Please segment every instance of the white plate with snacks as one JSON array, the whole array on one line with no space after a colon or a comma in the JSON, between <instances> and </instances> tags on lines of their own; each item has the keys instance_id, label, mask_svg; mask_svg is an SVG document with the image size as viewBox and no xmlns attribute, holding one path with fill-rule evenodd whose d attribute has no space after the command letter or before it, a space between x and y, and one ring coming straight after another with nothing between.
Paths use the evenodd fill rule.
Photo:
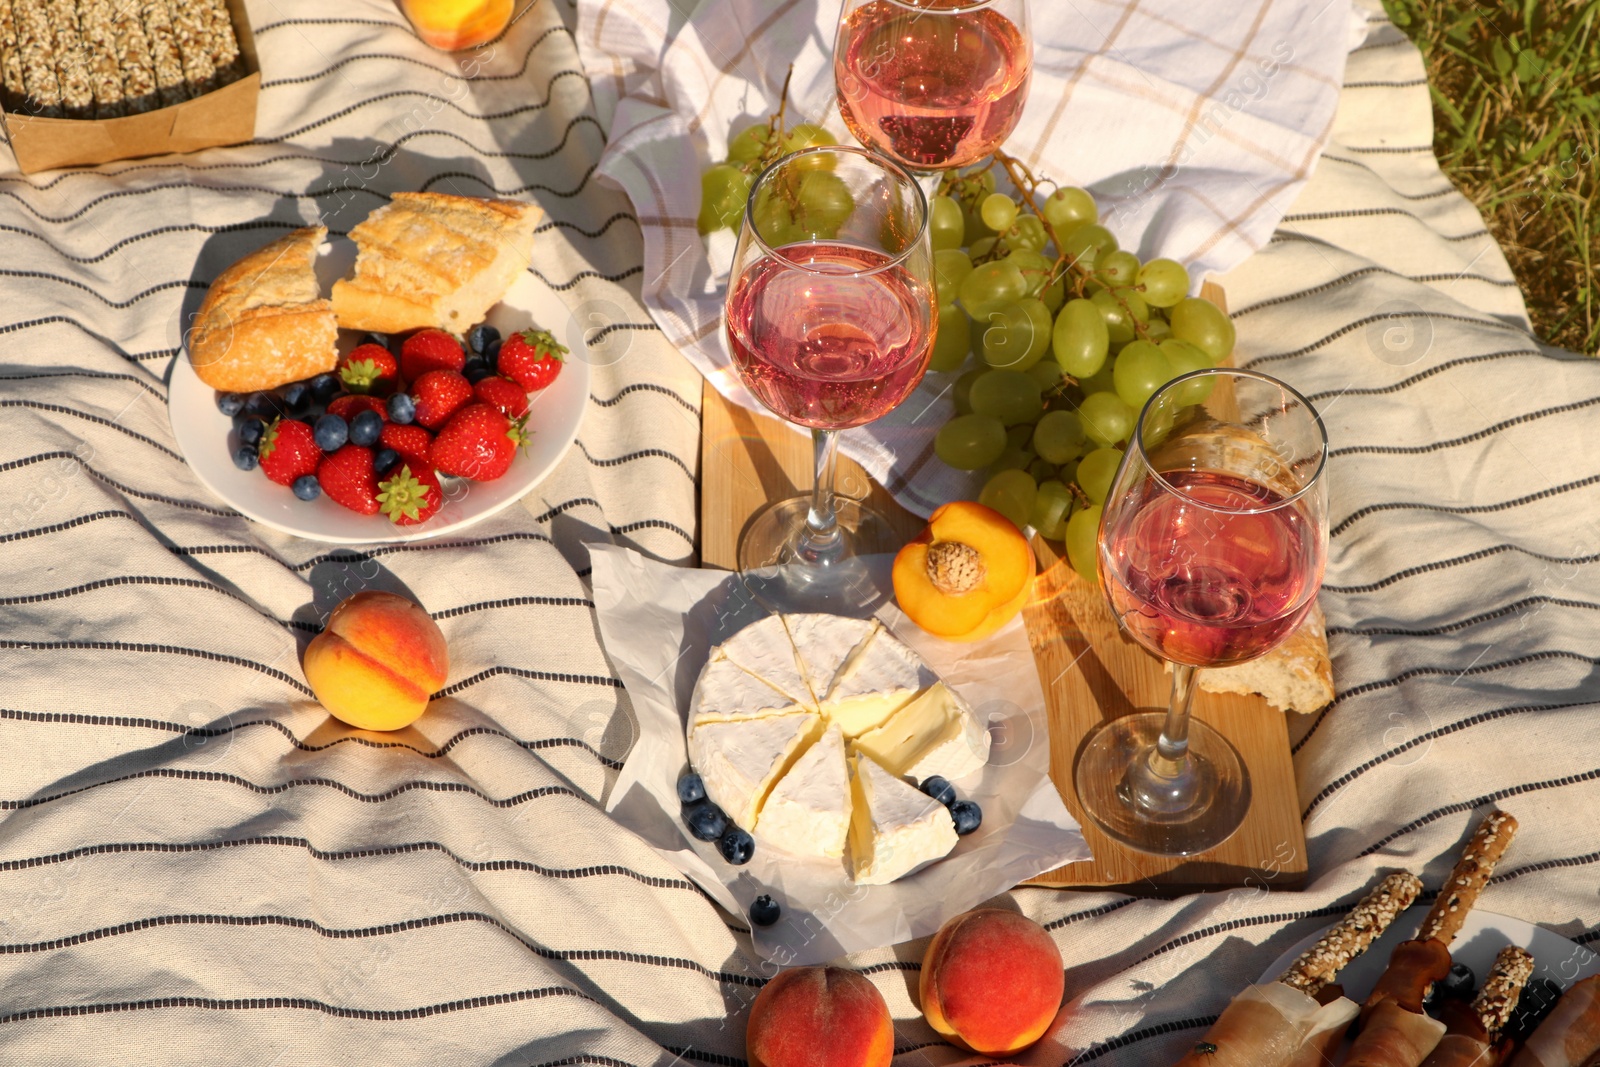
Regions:
<instances>
[{"instance_id":1,"label":"white plate with snacks","mask_svg":"<svg viewBox=\"0 0 1600 1067\"><path fill-rule=\"evenodd\" d=\"M177 442L191 468L207 488L237 511L269 527L316 541L339 544L419 541L458 531L510 507L549 475L574 443L589 399L590 363L582 332L562 298L535 275L524 271L501 302L490 309L485 321L505 335L528 328L545 328L570 350L554 383L529 397L528 441L504 476L488 483L441 477L447 502L430 520L413 526L398 526L382 514L366 516L342 507L324 495L310 502L299 500L290 489L265 477L259 468L244 472L231 458L240 444L233 419L219 411L216 392L197 377L185 353L174 361L169 390L169 416ZM324 292L353 265L355 249L352 242L338 238L323 245L316 267ZM342 355L361 342L362 333L340 330L339 349Z\"/></svg>"}]
</instances>

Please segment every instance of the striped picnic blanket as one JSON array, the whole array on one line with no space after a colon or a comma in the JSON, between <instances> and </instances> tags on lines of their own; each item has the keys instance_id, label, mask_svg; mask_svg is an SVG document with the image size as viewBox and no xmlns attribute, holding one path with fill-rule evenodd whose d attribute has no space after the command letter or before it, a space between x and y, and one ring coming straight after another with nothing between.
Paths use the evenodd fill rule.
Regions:
<instances>
[{"instance_id":1,"label":"striped picnic blanket","mask_svg":"<svg viewBox=\"0 0 1600 1067\"><path fill-rule=\"evenodd\" d=\"M667 561L692 561L699 378L643 311L641 234L625 197L590 177L605 141L573 43L577 14L569 0L539 0L482 56L443 56L420 45L385 0L249 0L265 79L258 144L24 179L0 160L0 716L0 1064L742 1065L745 1007L772 971L751 954L744 918L725 914L600 809L632 738L629 706L596 636L585 544L620 542ZM1341 697L1328 712L1292 723L1312 874L1303 893L1237 891L1164 901L1028 889L1006 899L1051 929L1067 961L1068 1016L1047 1061L1146 1066L1172 1059L1277 954L1349 905L1378 870L1408 865L1436 887L1479 808L1500 802L1524 827L1481 907L1545 923L1580 942L1600 939L1592 827L1600 810L1600 683L1587 630L1600 597L1597 506L1600 367L1535 343L1502 255L1433 163L1421 59L1370 0L1368 41L1351 56L1329 148L1268 246L1223 279L1238 316L1241 361L1280 374L1319 399L1333 432L1333 548L1324 598ZM549 212L534 269L564 293L599 354L579 445L522 506L443 541L366 550L330 549L262 529L208 495L177 454L164 399L185 299L240 254L318 216L344 232L393 191L421 188L531 197ZM332 602L363 587L407 589L438 618L452 645L451 679L427 717L399 735L358 734L331 723L308 697L297 655ZM888 999L903 1063L966 1063L920 1020L911 991L923 945L912 942L850 957Z\"/></svg>"}]
</instances>

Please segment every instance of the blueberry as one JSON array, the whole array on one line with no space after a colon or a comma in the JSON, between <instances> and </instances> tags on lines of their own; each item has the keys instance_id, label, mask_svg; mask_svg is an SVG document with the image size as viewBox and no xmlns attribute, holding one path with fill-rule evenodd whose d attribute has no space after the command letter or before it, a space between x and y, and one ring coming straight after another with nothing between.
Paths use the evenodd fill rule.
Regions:
<instances>
[{"instance_id":1,"label":"blueberry","mask_svg":"<svg viewBox=\"0 0 1600 1067\"><path fill-rule=\"evenodd\" d=\"M239 438L242 444L254 446L259 442L265 431L267 425L261 419L252 417L241 423L238 428Z\"/></svg>"},{"instance_id":2,"label":"blueberry","mask_svg":"<svg viewBox=\"0 0 1600 1067\"><path fill-rule=\"evenodd\" d=\"M924 780L920 787L921 791L948 808L957 801L957 795L953 787L944 777L935 775Z\"/></svg>"},{"instance_id":3,"label":"blueberry","mask_svg":"<svg viewBox=\"0 0 1600 1067\"><path fill-rule=\"evenodd\" d=\"M335 398L342 391L342 384L339 378L331 373L325 373L311 379L309 386L312 398L316 403L325 404Z\"/></svg>"},{"instance_id":4,"label":"blueberry","mask_svg":"<svg viewBox=\"0 0 1600 1067\"><path fill-rule=\"evenodd\" d=\"M251 394L247 400L244 409L250 415L266 419L271 419L282 413L282 402L274 394L266 392L257 392Z\"/></svg>"},{"instance_id":5,"label":"blueberry","mask_svg":"<svg viewBox=\"0 0 1600 1067\"><path fill-rule=\"evenodd\" d=\"M385 448L379 450L374 457L374 471L379 475L385 474L399 463L400 458L399 453L392 449Z\"/></svg>"},{"instance_id":6,"label":"blueberry","mask_svg":"<svg viewBox=\"0 0 1600 1067\"><path fill-rule=\"evenodd\" d=\"M415 419L415 407L414 402L410 396L404 393L397 393L389 398L387 407L390 420L398 424L409 424Z\"/></svg>"},{"instance_id":7,"label":"blueberry","mask_svg":"<svg viewBox=\"0 0 1600 1067\"><path fill-rule=\"evenodd\" d=\"M982 820L982 811L978 804L970 800L959 800L949 806L949 810L955 825L957 834L964 836L978 829Z\"/></svg>"},{"instance_id":8,"label":"blueberry","mask_svg":"<svg viewBox=\"0 0 1600 1067\"><path fill-rule=\"evenodd\" d=\"M249 471L255 469L258 463L258 454L255 445L241 445L233 454L233 461L236 467L243 471Z\"/></svg>"},{"instance_id":9,"label":"blueberry","mask_svg":"<svg viewBox=\"0 0 1600 1067\"><path fill-rule=\"evenodd\" d=\"M348 438L350 443L366 448L376 443L383 428L384 420L377 412L369 409L359 412L351 421L348 428Z\"/></svg>"},{"instance_id":10,"label":"blueberry","mask_svg":"<svg viewBox=\"0 0 1600 1067\"><path fill-rule=\"evenodd\" d=\"M237 393L218 393L216 399L217 406L221 413L231 418L240 414L245 405L245 397Z\"/></svg>"},{"instance_id":11,"label":"blueberry","mask_svg":"<svg viewBox=\"0 0 1600 1067\"><path fill-rule=\"evenodd\" d=\"M691 771L681 776L677 782L677 793L680 800L683 804L689 804L702 799L706 796L703 781L698 774Z\"/></svg>"},{"instance_id":12,"label":"blueberry","mask_svg":"<svg viewBox=\"0 0 1600 1067\"><path fill-rule=\"evenodd\" d=\"M463 374L467 381L473 385L482 380L494 376L494 371L484 363L479 361L474 365L470 365L464 369Z\"/></svg>"},{"instance_id":13,"label":"blueberry","mask_svg":"<svg viewBox=\"0 0 1600 1067\"><path fill-rule=\"evenodd\" d=\"M737 826L731 826L717 841L718 850L727 862L734 865L745 865L754 856L755 844L752 835Z\"/></svg>"},{"instance_id":14,"label":"blueberry","mask_svg":"<svg viewBox=\"0 0 1600 1067\"><path fill-rule=\"evenodd\" d=\"M322 415L314 424L314 439L319 448L326 452L333 452L344 446L349 438L349 427L341 417L330 413Z\"/></svg>"},{"instance_id":15,"label":"blueberry","mask_svg":"<svg viewBox=\"0 0 1600 1067\"><path fill-rule=\"evenodd\" d=\"M292 485L292 491L297 498L303 501L311 501L317 499L321 494L322 490L319 482L315 474L306 474L296 479Z\"/></svg>"},{"instance_id":16,"label":"blueberry","mask_svg":"<svg viewBox=\"0 0 1600 1067\"><path fill-rule=\"evenodd\" d=\"M777 922L781 914L781 908L770 895L763 894L755 899L749 910L749 916L752 923L757 926L768 927Z\"/></svg>"},{"instance_id":17,"label":"blueberry","mask_svg":"<svg viewBox=\"0 0 1600 1067\"><path fill-rule=\"evenodd\" d=\"M684 822L693 836L702 841L718 840L728 828L728 821L722 810L708 800L701 800L684 806L682 814Z\"/></svg>"},{"instance_id":18,"label":"blueberry","mask_svg":"<svg viewBox=\"0 0 1600 1067\"><path fill-rule=\"evenodd\" d=\"M1562 994L1561 986L1547 977L1539 977L1528 982L1524 989L1504 1035L1518 1042L1524 1041L1554 1009Z\"/></svg>"},{"instance_id":19,"label":"blueberry","mask_svg":"<svg viewBox=\"0 0 1600 1067\"><path fill-rule=\"evenodd\" d=\"M363 336L362 344L374 344L387 349L389 346L389 339L385 334L369 331Z\"/></svg>"},{"instance_id":20,"label":"blueberry","mask_svg":"<svg viewBox=\"0 0 1600 1067\"><path fill-rule=\"evenodd\" d=\"M495 338L488 343L483 351L483 355L487 365L493 368L497 368L498 358L502 345L501 339Z\"/></svg>"},{"instance_id":21,"label":"blueberry","mask_svg":"<svg viewBox=\"0 0 1600 1067\"><path fill-rule=\"evenodd\" d=\"M1462 963L1455 963L1451 967L1446 977L1438 983L1436 990L1443 997L1465 1001L1470 1001L1476 993L1476 977L1471 968Z\"/></svg>"},{"instance_id":22,"label":"blueberry","mask_svg":"<svg viewBox=\"0 0 1600 1067\"><path fill-rule=\"evenodd\" d=\"M284 404L288 406L289 412L298 413L308 406L310 399L310 388L307 382L296 382L285 387L280 395Z\"/></svg>"},{"instance_id":23,"label":"blueberry","mask_svg":"<svg viewBox=\"0 0 1600 1067\"><path fill-rule=\"evenodd\" d=\"M497 328L487 324L481 324L468 331L466 339L469 350L474 353L483 354L490 343L499 339L501 335Z\"/></svg>"}]
</instances>

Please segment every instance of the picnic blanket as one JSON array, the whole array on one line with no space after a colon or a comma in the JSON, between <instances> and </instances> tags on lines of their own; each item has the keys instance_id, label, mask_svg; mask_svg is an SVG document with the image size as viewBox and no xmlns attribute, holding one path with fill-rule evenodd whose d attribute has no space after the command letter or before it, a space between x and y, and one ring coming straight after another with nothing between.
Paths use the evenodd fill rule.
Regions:
<instances>
[{"instance_id":1,"label":"picnic blanket","mask_svg":"<svg viewBox=\"0 0 1600 1067\"><path fill-rule=\"evenodd\" d=\"M475 76L418 43L386 1L248 0L266 79L256 145L23 178L0 153L0 569L0 1064L742 1065L745 1012L772 969L750 953L745 917L725 914L600 809L631 739L630 707L596 636L586 544L619 543L671 562L693 562L699 378L641 307L643 243L627 198L590 177L606 141L572 43L578 14L568 0L539 0L484 55ZM1332 551L1324 596L1340 698L1325 714L1292 720L1312 879L1303 892L1238 891L1164 900L1025 888L1000 899L1045 924L1064 952L1070 1001L1051 1061L1149 1067L1192 1045L1237 987L1349 905L1380 870L1409 866L1436 888L1472 822L1493 802L1516 813L1524 828L1479 906L1548 925L1584 944L1600 938L1593 825L1600 814L1600 683L1590 630L1600 598L1600 443L1591 431L1600 367L1530 338L1516 286L1480 219L1434 166L1420 56L1367 0L1370 34L1350 58L1329 147L1268 245L1223 279L1238 318L1241 362L1281 375L1318 399L1332 431ZM238 255L318 216L343 232L397 189L532 197L549 212L534 267L565 294L598 353L580 444L524 504L458 536L401 547L330 549L260 528L209 495L177 454L164 399L185 299ZM359 734L330 721L310 699L297 658L332 602L359 588L406 589L435 615L451 643L452 674L428 716L396 735ZM886 996L903 1063L969 1063L921 1022L913 995L922 942L848 957Z\"/></svg>"}]
</instances>

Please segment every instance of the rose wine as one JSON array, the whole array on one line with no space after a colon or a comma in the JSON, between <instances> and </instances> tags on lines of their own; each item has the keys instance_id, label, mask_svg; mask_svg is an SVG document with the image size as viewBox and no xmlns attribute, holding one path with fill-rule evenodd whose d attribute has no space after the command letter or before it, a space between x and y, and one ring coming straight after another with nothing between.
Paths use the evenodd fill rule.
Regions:
<instances>
[{"instance_id":1,"label":"rose wine","mask_svg":"<svg viewBox=\"0 0 1600 1067\"><path fill-rule=\"evenodd\" d=\"M1100 565L1102 581L1116 614L1136 641L1165 659L1200 667L1223 666L1250 660L1271 650L1298 627L1310 608L1322 572L1321 542L1304 515L1293 504L1274 508L1284 497L1271 489L1233 475L1204 470L1181 470L1145 479L1119 507L1113 528L1105 530Z\"/></svg>"},{"instance_id":2,"label":"rose wine","mask_svg":"<svg viewBox=\"0 0 1600 1067\"><path fill-rule=\"evenodd\" d=\"M753 262L736 281L727 302L727 334L741 377L763 403L784 419L817 429L841 429L865 424L887 413L913 390L927 369L935 326L929 289L880 252L832 241L794 243Z\"/></svg>"},{"instance_id":3,"label":"rose wine","mask_svg":"<svg viewBox=\"0 0 1600 1067\"><path fill-rule=\"evenodd\" d=\"M851 12L842 28L834 66L842 117L858 140L915 169L963 167L993 152L1011 132L1020 116L1031 74L1031 46L1013 22L993 9L944 13L936 1L911 9L893 0L873 0Z\"/></svg>"}]
</instances>

